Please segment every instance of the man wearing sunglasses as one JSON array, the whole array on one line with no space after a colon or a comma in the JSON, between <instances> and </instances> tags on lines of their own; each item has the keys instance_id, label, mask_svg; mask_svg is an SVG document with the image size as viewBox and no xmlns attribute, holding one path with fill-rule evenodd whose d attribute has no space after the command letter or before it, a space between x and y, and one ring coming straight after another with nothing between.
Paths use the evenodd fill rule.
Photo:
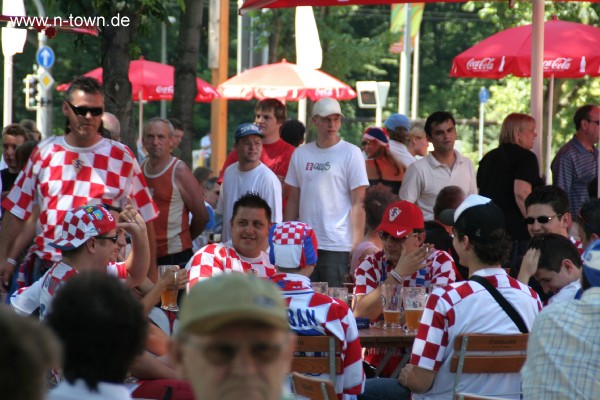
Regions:
<instances>
[{"instance_id":1,"label":"man wearing sunglasses","mask_svg":"<svg viewBox=\"0 0 600 400\"><path fill-rule=\"evenodd\" d=\"M290 369L296 339L289 326L287 309L277 286L266 280L246 274L232 273L202 281L193 287L183 302L179 316L179 329L171 344L170 354L173 362L183 379L190 382L197 400L282 400L284 381Z\"/></svg>"},{"instance_id":2,"label":"man wearing sunglasses","mask_svg":"<svg viewBox=\"0 0 600 400\"><path fill-rule=\"evenodd\" d=\"M128 271L128 264L116 262L115 246L119 238L118 229L127 229L136 224L135 220L131 222L118 222L112 214L105 207L98 205L86 205L68 211L62 224L61 236L50 245L62 251L62 260L56 263L37 281L29 287L21 289L11 296L11 306L18 314L29 315L39 308L39 316L41 320L45 319L49 311L52 300L57 290L68 280L80 272L85 271L104 271L126 281L131 286L138 285L145 276L148 263L139 263ZM149 260L148 253L145 261ZM142 220L138 215L137 219Z\"/></svg>"},{"instance_id":3,"label":"man wearing sunglasses","mask_svg":"<svg viewBox=\"0 0 600 400\"><path fill-rule=\"evenodd\" d=\"M570 213L576 216L582 204L589 199L588 188L589 183L597 178L598 164L598 150L596 146L600 135L600 106L589 104L581 107L576 111L573 119L576 131L572 139L563 146L557 153L551 164L553 183L567 192L570 205ZM571 233L576 234L576 223Z\"/></svg>"},{"instance_id":4,"label":"man wearing sunglasses","mask_svg":"<svg viewBox=\"0 0 600 400\"><path fill-rule=\"evenodd\" d=\"M53 241L60 239L62 231L60 223L70 209L90 203L104 203L124 207L129 196L145 221L149 222L156 218L158 211L151 198L139 166L132 152L125 145L102 137L99 132L104 106L103 88L94 78L82 77L72 82L62 106L62 110L68 121L67 133L63 136L53 136L41 142L33 153L2 206L7 210L0 234L0 281L0 291L4 291L16 264L15 259L25 245L15 245L16 239L23 230L24 222L31 215L34 203L39 205L41 232L35 239L32 255L23 264L33 265L33 276L25 285L31 284L56 262L61 259L60 251L50 246ZM153 239L153 229L150 223L147 231ZM154 278L156 271L154 267L149 273ZM154 245L154 240L150 240L151 253Z\"/></svg>"}]
</instances>

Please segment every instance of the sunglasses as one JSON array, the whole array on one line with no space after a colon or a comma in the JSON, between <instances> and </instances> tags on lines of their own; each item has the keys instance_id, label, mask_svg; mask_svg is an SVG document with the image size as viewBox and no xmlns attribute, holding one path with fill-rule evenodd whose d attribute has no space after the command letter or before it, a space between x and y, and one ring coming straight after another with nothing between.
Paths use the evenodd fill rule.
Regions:
<instances>
[{"instance_id":1,"label":"sunglasses","mask_svg":"<svg viewBox=\"0 0 600 400\"><path fill-rule=\"evenodd\" d=\"M117 233L115 236L97 236L94 238L99 239L111 240L115 245L117 243L119 236Z\"/></svg>"},{"instance_id":2,"label":"sunglasses","mask_svg":"<svg viewBox=\"0 0 600 400\"><path fill-rule=\"evenodd\" d=\"M557 217L559 218L564 214L557 214L553 216L547 216L529 217L525 218L524 221L527 225L532 225L537 219L537 222L541 224L545 224Z\"/></svg>"},{"instance_id":3,"label":"sunglasses","mask_svg":"<svg viewBox=\"0 0 600 400\"><path fill-rule=\"evenodd\" d=\"M104 111L102 107L94 107L76 106L69 102L70 101L65 101L76 115L85 117L89 112L92 116L96 117L102 115Z\"/></svg>"},{"instance_id":4,"label":"sunglasses","mask_svg":"<svg viewBox=\"0 0 600 400\"><path fill-rule=\"evenodd\" d=\"M256 342L243 346L239 344L215 341L204 345L187 339L187 343L201 351L206 359L212 364L218 366L223 366L231 363L237 356L243 347L246 347L249 352L257 364L267 364L276 360L282 352L282 345L268 342Z\"/></svg>"}]
</instances>

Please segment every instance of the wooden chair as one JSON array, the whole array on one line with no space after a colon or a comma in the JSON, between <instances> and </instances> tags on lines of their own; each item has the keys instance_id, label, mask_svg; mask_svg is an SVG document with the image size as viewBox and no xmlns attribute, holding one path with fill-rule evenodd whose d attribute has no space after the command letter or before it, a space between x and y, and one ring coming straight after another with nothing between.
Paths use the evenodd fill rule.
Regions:
<instances>
[{"instance_id":1,"label":"wooden chair","mask_svg":"<svg viewBox=\"0 0 600 400\"><path fill-rule=\"evenodd\" d=\"M335 384L336 374L342 374L342 366L340 353L341 351L341 343L335 336L297 336L296 353L293 357L291 371L302 373L327 373L332 383Z\"/></svg>"},{"instance_id":2,"label":"wooden chair","mask_svg":"<svg viewBox=\"0 0 600 400\"><path fill-rule=\"evenodd\" d=\"M303 375L297 372L291 373L293 392L298 395L306 397L312 400L336 400L337 396L334 385L331 381L319 379Z\"/></svg>"},{"instance_id":3,"label":"wooden chair","mask_svg":"<svg viewBox=\"0 0 600 400\"><path fill-rule=\"evenodd\" d=\"M518 373L526 360L526 355L528 335L519 333L510 335L490 334L464 334L457 337L454 343L454 354L451 361L450 372L456 373L453 391L453 399L468 399L470 394L459 394L458 389L463 373ZM481 352L493 352L493 354L482 355ZM477 355L472 352L479 352Z\"/></svg>"}]
</instances>

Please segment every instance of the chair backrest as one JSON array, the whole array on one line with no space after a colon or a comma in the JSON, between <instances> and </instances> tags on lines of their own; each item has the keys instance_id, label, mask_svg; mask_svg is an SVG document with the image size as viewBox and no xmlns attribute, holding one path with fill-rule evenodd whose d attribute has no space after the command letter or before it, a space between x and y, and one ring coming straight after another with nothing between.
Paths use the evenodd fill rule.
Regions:
<instances>
[{"instance_id":1,"label":"chair backrest","mask_svg":"<svg viewBox=\"0 0 600 400\"><path fill-rule=\"evenodd\" d=\"M328 373L331 381L335 383L336 374L342 374L342 366L340 353L341 349L340 340L333 336L297 336L296 353L293 358L291 371L303 373Z\"/></svg>"},{"instance_id":2,"label":"chair backrest","mask_svg":"<svg viewBox=\"0 0 600 400\"><path fill-rule=\"evenodd\" d=\"M291 375L292 379L293 393L306 397L312 400L334 400L338 398L333 384L331 381L323 380L303 375L297 372L293 372Z\"/></svg>"},{"instance_id":3,"label":"chair backrest","mask_svg":"<svg viewBox=\"0 0 600 400\"><path fill-rule=\"evenodd\" d=\"M506 335L496 334L463 334L456 337L454 344L454 354L451 361L450 372L456 373L453 394L453 399L457 393L461 378L463 373L518 373L525 362L527 346L528 334L519 334ZM481 352L493 352L493 354L489 353L482 355Z\"/></svg>"}]
</instances>

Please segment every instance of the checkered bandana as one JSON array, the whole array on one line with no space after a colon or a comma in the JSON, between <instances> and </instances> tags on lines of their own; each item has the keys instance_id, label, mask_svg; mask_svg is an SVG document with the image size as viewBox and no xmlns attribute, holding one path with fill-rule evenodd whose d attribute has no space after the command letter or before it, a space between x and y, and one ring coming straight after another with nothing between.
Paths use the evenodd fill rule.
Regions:
<instances>
[{"instance_id":1,"label":"checkered bandana","mask_svg":"<svg viewBox=\"0 0 600 400\"><path fill-rule=\"evenodd\" d=\"M83 205L67 212L63 221L61 238L54 241L49 245L62 250L71 250L79 247L90 238L104 234L116 228L116 221L107 209L100 205Z\"/></svg>"},{"instance_id":2,"label":"checkered bandana","mask_svg":"<svg viewBox=\"0 0 600 400\"><path fill-rule=\"evenodd\" d=\"M313 229L308 225L304 223L291 221L274 225L271 229L269 234L270 256L270 262L274 265L280 268L303 268L308 265L314 265L317 261L317 253L318 245L316 235Z\"/></svg>"}]
</instances>

